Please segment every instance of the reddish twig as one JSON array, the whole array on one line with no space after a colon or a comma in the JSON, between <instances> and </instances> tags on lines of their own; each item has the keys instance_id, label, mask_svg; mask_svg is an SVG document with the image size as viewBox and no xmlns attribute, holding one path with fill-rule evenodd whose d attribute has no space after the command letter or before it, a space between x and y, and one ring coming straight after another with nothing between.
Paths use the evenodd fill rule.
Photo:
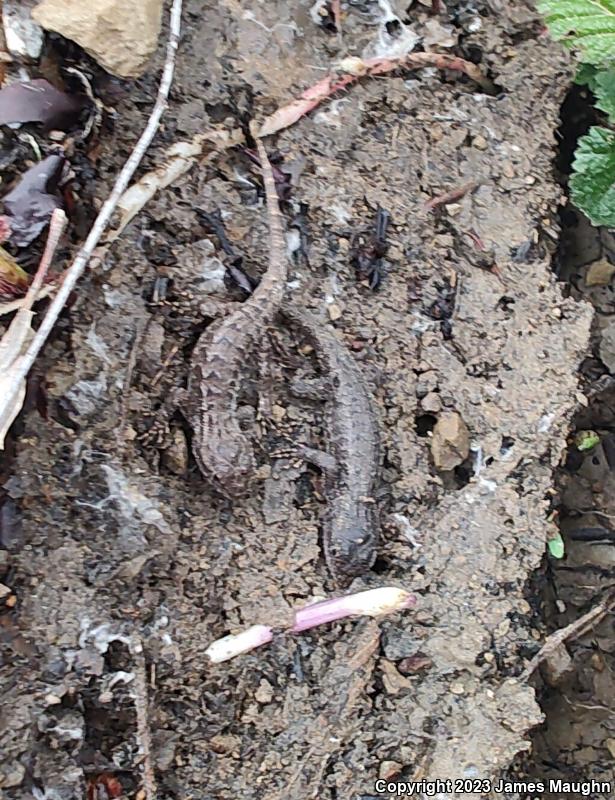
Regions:
<instances>
[{"instance_id":1,"label":"reddish twig","mask_svg":"<svg viewBox=\"0 0 615 800\"><path fill-rule=\"evenodd\" d=\"M322 79L301 94L299 98L279 109L265 119L258 133L259 138L270 135L293 124L315 108L330 96L362 78L386 74L399 69L412 70L428 67L453 70L465 74L489 93L493 93L493 84L475 64L455 56L437 53L412 53L399 58L392 59L376 58L371 59L347 58L340 63L339 69Z\"/></svg>"},{"instance_id":2,"label":"reddish twig","mask_svg":"<svg viewBox=\"0 0 615 800\"><path fill-rule=\"evenodd\" d=\"M480 186L480 182L470 181L454 189L442 194L438 195L425 203L423 208L426 210L432 210L442 205L446 205L454 202L460 199Z\"/></svg>"}]
</instances>

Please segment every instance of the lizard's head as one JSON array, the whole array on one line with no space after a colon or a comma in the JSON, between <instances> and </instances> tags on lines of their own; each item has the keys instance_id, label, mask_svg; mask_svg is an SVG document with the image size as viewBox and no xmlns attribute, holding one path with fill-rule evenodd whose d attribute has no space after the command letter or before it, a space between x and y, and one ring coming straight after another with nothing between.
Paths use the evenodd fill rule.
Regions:
<instances>
[{"instance_id":1,"label":"lizard's head","mask_svg":"<svg viewBox=\"0 0 615 800\"><path fill-rule=\"evenodd\" d=\"M377 552L377 536L375 531L372 508L359 508L355 514L345 514L343 508L336 513L331 520L330 537L328 544L328 555L331 566L336 576L340 579L346 578L351 579L364 573L370 569L375 560Z\"/></svg>"},{"instance_id":2,"label":"lizard's head","mask_svg":"<svg viewBox=\"0 0 615 800\"><path fill-rule=\"evenodd\" d=\"M195 456L200 469L211 481L222 494L231 497L240 497L248 493L250 489L251 480L254 476L256 466L251 445L244 435L229 437L212 437L202 442L197 451L195 448Z\"/></svg>"}]
</instances>

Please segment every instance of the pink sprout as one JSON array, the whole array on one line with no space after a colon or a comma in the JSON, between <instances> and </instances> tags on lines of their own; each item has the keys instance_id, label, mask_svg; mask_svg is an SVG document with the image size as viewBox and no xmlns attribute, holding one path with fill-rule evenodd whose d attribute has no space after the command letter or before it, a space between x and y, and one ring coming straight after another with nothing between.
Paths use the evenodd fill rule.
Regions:
<instances>
[{"instance_id":1,"label":"pink sprout","mask_svg":"<svg viewBox=\"0 0 615 800\"><path fill-rule=\"evenodd\" d=\"M365 616L376 617L389 614L412 607L416 604L416 597L405 590L394 587L383 587L314 603L296 611L294 623L290 629L291 633L299 633L323 624L354 616ZM271 642L273 638L273 629L266 625L254 625L240 633L229 635L215 641L207 648L206 653L212 662L219 663Z\"/></svg>"}]
</instances>

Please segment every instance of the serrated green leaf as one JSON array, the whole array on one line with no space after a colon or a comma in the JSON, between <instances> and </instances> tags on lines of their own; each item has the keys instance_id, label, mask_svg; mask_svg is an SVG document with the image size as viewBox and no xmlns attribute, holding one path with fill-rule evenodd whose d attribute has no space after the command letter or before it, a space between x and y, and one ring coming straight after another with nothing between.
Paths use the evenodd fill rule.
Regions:
<instances>
[{"instance_id":1,"label":"serrated green leaf","mask_svg":"<svg viewBox=\"0 0 615 800\"><path fill-rule=\"evenodd\" d=\"M594 85L592 89L596 96L596 107L607 114L611 120L615 120L615 68L599 71L594 78Z\"/></svg>"},{"instance_id":2,"label":"serrated green leaf","mask_svg":"<svg viewBox=\"0 0 615 800\"><path fill-rule=\"evenodd\" d=\"M599 226L615 227L615 132L596 126L591 128L588 134L580 138L572 166L573 173L570 178L571 199L589 218L594 225Z\"/></svg>"},{"instance_id":3,"label":"serrated green leaf","mask_svg":"<svg viewBox=\"0 0 615 800\"><path fill-rule=\"evenodd\" d=\"M562 40L571 47L580 49L584 62L599 65L615 60L615 0L542 0L538 4L538 9L545 17L550 33L555 39Z\"/></svg>"},{"instance_id":4,"label":"serrated green leaf","mask_svg":"<svg viewBox=\"0 0 615 800\"><path fill-rule=\"evenodd\" d=\"M553 558L559 559L563 558L565 554L565 547L564 542L559 532L556 537L552 539L548 540L547 545L550 553Z\"/></svg>"},{"instance_id":5,"label":"serrated green leaf","mask_svg":"<svg viewBox=\"0 0 615 800\"><path fill-rule=\"evenodd\" d=\"M596 76L599 70L593 65L583 63L579 65L574 81L577 85L586 85L590 90L594 91Z\"/></svg>"}]
</instances>

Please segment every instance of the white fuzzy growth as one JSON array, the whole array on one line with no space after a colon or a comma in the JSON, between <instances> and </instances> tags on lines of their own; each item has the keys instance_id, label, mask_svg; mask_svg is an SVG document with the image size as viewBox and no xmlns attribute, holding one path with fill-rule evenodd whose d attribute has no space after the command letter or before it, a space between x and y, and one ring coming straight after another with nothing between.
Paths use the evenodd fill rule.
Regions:
<instances>
[{"instance_id":1,"label":"white fuzzy growth","mask_svg":"<svg viewBox=\"0 0 615 800\"><path fill-rule=\"evenodd\" d=\"M271 641L273 637L272 630L269 626L263 625L254 625L244 631L235 635L229 635L215 641L208 647L205 653L213 663L219 663L230 659L236 656L254 649Z\"/></svg>"}]
</instances>

